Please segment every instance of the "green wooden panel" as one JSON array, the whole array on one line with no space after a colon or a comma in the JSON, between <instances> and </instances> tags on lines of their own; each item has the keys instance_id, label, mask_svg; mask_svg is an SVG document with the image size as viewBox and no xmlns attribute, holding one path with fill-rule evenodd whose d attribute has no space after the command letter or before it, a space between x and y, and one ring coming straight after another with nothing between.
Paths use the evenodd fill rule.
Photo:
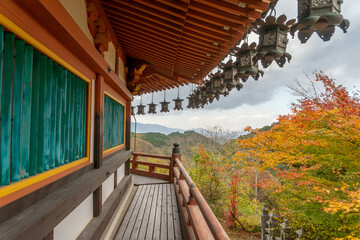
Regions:
<instances>
[{"instance_id":1,"label":"green wooden panel","mask_svg":"<svg viewBox=\"0 0 360 240\"><path fill-rule=\"evenodd\" d=\"M104 99L104 108L103 125L103 148L104 150L107 149L107 96L105 96Z\"/></svg>"},{"instance_id":2,"label":"green wooden panel","mask_svg":"<svg viewBox=\"0 0 360 240\"><path fill-rule=\"evenodd\" d=\"M111 106L110 104L111 110L111 118L112 128L112 132L110 129L110 147L114 147L115 145L115 137L116 131L115 133L116 129L117 121L115 119L115 111L116 111L115 107L116 107L114 102L111 98Z\"/></svg>"},{"instance_id":3,"label":"green wooden panel","mask_svg":"<svg viewBox=\"0 0 360 240\"><path fill-rule=\"evenodd\" d=\"M61 109L61 149L60 153L61 163L63 164L68 163L66 156L67 148L66 150L65 144L67 140L65 139L66 133L66 89L68 80L70 77L70 73L67 69L63 69L61 75L61 101L62 108Z\"/></svg>"},{"instance_id":4,"label":"green wooden panel","mask_svg":"<svg viewBox=\"0 0 360 240\"><path fill-rule=\"evenodd\" d=\"M71 78L71 87L70 106L70 116L69 120L70 124L70 128L69 135L70 133L69 140L69 151L70 155L69 162L75 161L74 160L74 120L75 114L74 116L75 110L75 95L76 91L75 86L75 75L72 75Z\"/></svg>"},{"instance_id":5,"label":"green wooden panel","mask_svg":"<svg viewBox=\"0 0 360 240\"><path fill-rule=\"evenodd\" d=\"M39 96L38 127L38 146L37 167L37 173L39 173L43 172L44 150L44 134L45 110L45 96L47 71L47 58L45 55L41 55L40 58L40 68L39 91Z\"/></svg>"},{"instance_id":6,"label":"green wooden panel","mask_svg":"<svg viewBox=\"0 0 360 240\"><path fill-rule=\"evenodd\" d=\"M61 79L62 83L62 105L61 128L61 159L62 164L70 162L69 161L69 152L68 145L69 147L68 140L68 115L69 109L68 111L69 98L68 94L69 82L71 79L71 72L70 72L65 69L63 71L63 78Z\"/></svg>"},{"instance_id":7,"label":"green wooden panel","mask_svg":"<svg viewBox=\"0 0 360 240\"><path fill-rule=\"evenodd\" d=\"M56 96L56 117L55 115L56 120L55 139L55 167L62 165L61 160L60 154L61 150L61 122L62 110L61 112L62 107L61 96L62 82L61 75L63 70L62 66L57 65L55 70L54 68L55 79L57 87Z\"/></svg>"},{"instance_id":8,"label":"green wooden panel","mask_svg":"<svg viewBox=\"0 0 360 240\"><path fill-rule=\"evenodd\" d=\"M66 106L64 106L66 109L65 128L66 129L65 134L65 144L66 154L65 161L68 162L70 161L71 157L71 151L70 146L71 141L70 140L72 135L71 134L71 120L70 122L71 114L71 94L72 90L71 87L72 79L72 75L70 74L67 79L66 84Z\"/></svg>"},{"instance_id":9,"label":"green wooden panel","mask_svg":"<svg viewBox=\"0 0 360 240\"><path fill-rule=\"evenodd\" d=\"M83 146L84 148L84 142L85 140L83 134L85 127L84 115L85 109L85 98L84 100L85 94L84 95L85 86L84 81L80 80L80 107L81 105L80 112L81 119L80 124L80 132L79 130L80 137L79 154L79 158L83 158L84 151Z\"/></svg>"},{"instance_id":10,"label":"green wooden panel","mask_svg":"<svg viewBox=\"0 0 360 240\"><path fill-rule=\"evenodd\" d=\"M29 157L31 126L31 109L32 87L32 81L33 59L33 47L29 45L25 45L25 50L24 75L23 90L23 104L21 130L22 134L21 141L21 158L20 177L21 179L29 177Z\"/></svg>"},{"instance_id":11,"label":"green wooden panel","mask_svg":"<svg viewBox=\"0 0 360 240\"><path fill-rule=\"evenodd\" d=\"M111 129L113 124L112 119L112 109L111 100L112 99L108 98L108 115L109 113L108 118L108 127L107 132L108 130L107 137L108 137L107 141L108 145L107 143L107 148L111 148Z\"/></svg>"},{"instance_id":12,"label":"green wooden panel","mask_svg":"<svg viewBox=\"0 0 360 240\"><path fill-rule=\"evenodd\" d=\"M10 171L11 175L10 182L20 181L20 149L21 129L22 107L23 79L24 81L24 57L25 41L17 39L15 42L15 58L14 81L13 86L14 90L13 95L12 116L13 120L12 126L11 147L11 169Z\"/></svg>"},{"instance_id":13,"label":"green wooden panel","mask_svg":"<svg viewBox=\"0 0 360 240\"><path fill-rule=\"evenodd\" d=\"M49 151L49 169L53 169L55 166L55 159L56 147L55 149L56 143L56 121L59 121L56 117L56 112L60 110L58 109L57 108L57 90L58 92L57 85L57 63L53 62L51 68L52 74L50 79L51 95L51 99L50 107L51 105L50 122L50 130Z\"/></svg>"},{"instance_id":14,"label":"green wooden panel","mask_svg":"<svg viewBox=\"0 0 360 240\"><path fill-rule=\"evenodd\" d=\"M1 100L1 138L0 142L1 146L0 163L0 185L5 185L9 184L10 178L10 158L11 148L10 150L11 142L11 111L12 97L13 75L13 63L14 51L15 35L11 33L5 33L4 40L5 38L4 47L4 62L2 79Z\"/></svg>"},{"instance_id":15,"label":"green wooden panel","mask_svg":"<svg viewBox=\"0 0 360 240\"><path fill-rule=\"evenodd\" d=\"M79 143L80 139L79 130L79 126L80 116L76 115L78 116L74 117L74 124L75 128L74 133L74 144L75 150L74 154L75 160L79 159ZM79 112L81 107L80 104L80 82L78 78L79 77L76 77L75 84L76 91L75 96L75 108L77 112L78 114Z\"/></svg>"},{"instance_id":16,"label":"green wooden panel","mask_svg":"<svg viewBox=\"0 0 360 240\"><path fill-rule=\"evenodd\" d=\"M51 94L52 96L51 89L51 83L53 68L53 63L52 59L47 59L47 69L45 81L45 94L44 101L45 99L44 107L44 111L45 115L44 120L44 138L43 153L44 151L43 160L43 170L45 171L49 170L50 145L50 130L51 124L50 126L51 110Z\"/></svg>"},{"instance_id":17,"label":"green wooden panel","mask_svg":"<svg viewBox=\"0 0 360 240\"><path fill-rule=\"evenodd\" d=\"M125 127L124 118L124 114L125 116L124 110L124 106L120 105L120 110L119 119L120 123L119 124L120 128L119 135L120 137L119 144L123 144L124 142L124 125Z\"/></svg>"},{"instance_id":18,"label":"green wooden panel","mask_svg":"<svg viewBox=\"0 0 360 240\"><path fill-rule=\"evenodd\" d=\"M3 57L4 41L4 27L2 26L0 26L0 102L1 100L1 94L2 78L3 62ZM1 110L1 101L0 103L0 112ZM1 168L1 164L0 166Z\"/></svg>"},{"instance_id":19,"label":"green wooden panel","mask_svg":"<svg viewBox=\"0 0 360 240\"><path fill-rule=\"evenodd\" d=\"M123 140L124 122L123 118L124 116L124 107L116 101L109 97L105 95L104 104L104 147L103 145L104 150L123 144L124 138Z\"/></svg>"},{"instance_id":20,"label":"green wooden panel","mask_svg":"<svg viewBox=\"0 0 360 240\"><path fill-rule=\"evenodd\" d=\"M40 60L40 52L35 49L33 56L33 64L32 79L31 83L32 87L31 108L31 123L30 146L30 152L29 175L31 176L36 175L37 171L38 144L38 127L39 115L38 117L39 111L39 91L40 71L41 67Z\"/></svg>"}]
</instances>

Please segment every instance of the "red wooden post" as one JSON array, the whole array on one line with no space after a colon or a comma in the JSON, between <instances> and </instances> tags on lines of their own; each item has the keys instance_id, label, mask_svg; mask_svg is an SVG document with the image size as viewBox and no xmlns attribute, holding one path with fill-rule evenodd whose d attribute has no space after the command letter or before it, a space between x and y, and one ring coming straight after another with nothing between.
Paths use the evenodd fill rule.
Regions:
<instances>
[{"instance_id":1,"label":"red wooden post","mask_svg":"<svg viewBox=\"0 0 360 240\"><path fill-rule=\"evenodd\" d=\"M154 173L156 168L157 167L151 166L149 166L149 172Z\"/></svg>"},{"instance_id":2,"label":"red wooden post","mask_svg":"<svg viewBox=\"0 0 360 240\"><path fill-rule=\"evenodd\" d=\"M172 184L174 181L174 174L175 160L177 157L180 161L181 159L181 157L179 145L178 143L174 143L173 146L174 146L172 151L172 155L170 165L170 172L169 170L170 177Z\"/></svg>"}]
</instances>

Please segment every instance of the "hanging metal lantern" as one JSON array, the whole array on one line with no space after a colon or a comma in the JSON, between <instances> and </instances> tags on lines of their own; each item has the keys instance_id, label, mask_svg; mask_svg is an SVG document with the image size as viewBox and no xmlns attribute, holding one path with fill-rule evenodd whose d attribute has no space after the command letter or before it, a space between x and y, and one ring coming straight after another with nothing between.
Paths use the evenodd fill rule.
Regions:
<instances>
[{"instance_id":1,"label":"hanging metal lantern","mask_svg":"<svg viewBox=\"0 0 360 240\"><path fill-rule=\"evenodd\" d=\"M257 59L260 60L264 68L266 68L275 60L280 67L283 67L286 61L290 62L292 56L288 53L286 51L288 40L287 35L289 31L291 26L295 23L295 19L290 20L286 22L287 18L285 15L282 15L277 18L274 16L268 16L264 21L261 19L257 19L253 25L252 23L253 30L260 35L259 40L258 52L256 56Z\"/></svg>"},{"instance_id":2,"label":"hanging metal lantern","mask_svg":"<svg viewBox=\"0 0 360 240\"><path fill-rule=\"evenodd\" d=\"M135 107L133 106L131 106L131 115L135 115Z\"/></svg>"},{"instance_id":3,"label":"hanging metal lantern","mask_svg":"<svg viewBox=\"0 0 360 240\"><path fill-rule=\"evenodd\" d=\"M196 107L199 108L202 103L203 105L204 99L205 97L203 92L199 89L197 89L195 93L196 99L195 97L196 101Z\"/></svg>"},{"instance_id":4,"label":"hanging metal lantern","mask_svg":"<svg viewBox=\"0 0 360 240\"><path fill-rule=\"evenodd\" d=\"M157 112L156 113L156 108L157 104L154 104L153 102L149 104L148 103L149 109L148 113L151 114L156 114Z\"/></svg>"},{"instance_id":5,"label":"hanging metal lantern","mask_svg":"<svg viewBox=\"0 0 360 240\"><path fill-rule=\"evenodd\" d=\"M237 74L236 66L235 65L232 60L231 58L223 67L224 74L223 75L223 83L227 90L230 91L236 86L237 82L235 75Z\"/></svg>"},{"instance_id":6,"label":"hanging metal lantern","mask_svg":"<svg viewBox=\"0 0 360 240\"><path fill-rule=\"evenodd\" d=\"M205 81L205 90L206 96L207 96L211 99L212 97L212 100L215 95L213 88L213 85L211 81L207 81L206 83Z\"/></svg>"},{"instance_id":7,"label":"hanging metal lantern","mask_svg":"<svg viewBox=\"0 0 360 240\"><path fill-rule=\"evenodd\" d=\"M182 105L182 101L184 101L184 99L177 98L177 99L172 100L176 103L175 104L174 110L183 110Z\"/></svg>"},{"instance_id":8,"label":"hanging metal lantern","mask_svg":"<svg viewBox=\"0 0 360 240\"><path fill-rule=\"evenodd\" d=\"M169 112L169 103L171 102L164 101L159 103L161 104L161 108L160 112L166 112L164 113Z\"/></svg>"},{"instance_id":9,"label":"hanging metal lantern","mask_svg":"<svg viewBox=\"0 0 360 240\"><path fill-rule=\"evenodd\" d=\"M258 62L256 58L257 50L257 45L255 42L249 45L245 42L240 48L233 48L236 52L235 57L236 55L236 65L237 73L234 77L238 79L238 83L239 81L240 77L243 82L246 82L250 75L251 76L256 80L259 80L260 75L263 76L264 72L260 70L259 71Z\"/></svg>"},{"instance_id":10,"label":"hanging metal lantern","mask_svg":"<svg viewBox=\"0 0 360 240\"><path fill-rule=\"evenodd\" d=\"M179 96L179 87L178 89L178 95L177 99L173 99L173 100L175 103L174 111L175 110L183 110L182 105L182 101L184 101L184 99L180 99Z\"/></svg>"},{"instance_id":11,"label":"hanging metal lantern","mask_svg":"<svg viewBox=\"0 0 360 240\"><path fill-rule=\"evenodd\" d=\"M192 109L195 107L195 96L192 94L191 94L187 97L188 101L188 105L187 108Z\"/></svg>"},{"instance_id":12,"label":"hanging metal lantern","mask_svg":"<svg viewBox=\"0 0 360 240\"><path fill-rule=\"evenodd\" d=\"M166 99L166 91L164 91L164 101L159 103L161 104L161 108L160 112L165 112L163 113L169 112L169 103L171 102L167 102Z\"/></svg>"},{"instance_id":13,"label":"hanging metal lantern","mask_svg":"<svg viewBox=\"0 0 360 240\"><path fill-rule=\"evenodd\" d=\"M145 115L145 107L147 106L143 105L142 100L142 94L141 96L140 103L137 107L138 109L137 114L140 115Z\"/></svg>"},{"instance_id":14,"label":"hanging metal lantern","mask_svg":"<svg viewBox=\"0 0 360 240\"><path fill-rule=\"evenodd\" d=\"M148 113L151 114L156 114L156 108L157 104L154 104L153 101L153 92L152 95L152 101L149 105L148 103L149 109Z\"/></svg>"},{"instance_id":15,"label":"hanging metal lantern","mask_svg":"<svg viewBox=\"0 0 360 240\"><path fill-rule=\"evenodd\" d=\"M138 109L137 114L140 115L145 115L145 108L146 106L141 103L139 103L141 104L137 106Z\"/></svg>"},{"instance_id":16,"label":"hanging metal lantern","mask_svg":"<svg viewBox=\"0 0 360 240\"><path fill-rule=\"evenodd\" d=\"M225 87L223 83L222 73L219 71L214 74L211 75L211 79L210 79L212 86L213 92L216 94L224 94L225 90Z\"/></svg>"},{"instance_id":17,"label":"hanging metal lantern","mask_svg":"<svg viewBox=\"0 0 360 240\"><path fill-rule=\"evenodd\" d=\"M298 37L301 43L306 43L313 33L316 32L320 38L325 41L329 41L333 35L335 31L335 26L340 27L345 34L350 24L349 20L343 18L341 14L341 4L344 2L341 0L298 0L298 23L291 27L290 33L293 37L296 31L298 31Z\"/></svg>"}]
</instances>

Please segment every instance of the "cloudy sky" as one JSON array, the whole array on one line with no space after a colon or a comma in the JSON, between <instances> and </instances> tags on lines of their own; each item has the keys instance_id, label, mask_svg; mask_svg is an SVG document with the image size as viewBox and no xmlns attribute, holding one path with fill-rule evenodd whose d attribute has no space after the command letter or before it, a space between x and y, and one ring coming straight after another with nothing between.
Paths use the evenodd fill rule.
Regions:
<instances>
[{"instance_id":1,"label":"cloudy sky","mask_svg":"<svg viewBox=\"0 0 360 240\"><path fill-rule=\"evenodd\" d=\"M305 73L310 75L315 71L321 70L335 78L338 83L350 88L360 89L360 58L356 55L360 53L360 0L345 0L342 6L342 13L344 17L350 20L350 27L345 35L340 28L336 28L335 34L329 42L323 42L315 33L306 44L301 44L297 37L290 39L287 50L293 57L291 63L286 63L282 69L274 62L269 68L264 69L265 75L256 82L250 77L241 91L233 90L228 97L221 97L219 101L214 100L212 104L206 106L202 109L191 110L186 108L188 101L183 102L184 111L173 111L173 102L170 107L172 111L166 114L160 113L153 115L147 114L142 116L136 115L137 122L159 124L168 127L186 129L202 127L210 127L218 125L225 129L236 130L243 130L246 126L259 127L272 124L280 115L289 113L290 103L296 99L288 87L290 85L294 85L294 78L306 83ZM297 18L297 0L280 0L276 8L278 16L284 12L289 18ZM185 86L180 89L180 98L186 98L189 94L191 86ZM177 97L177 88L166 93L168 101ZM163 92L154 94L154 103L162 101L164 96ZM151 103L151 94L143 95L143 104ZM257 41L257 35L252 35L248 41ZM136 97L133 103L134 106L139 104L140 98Z\"/></svg>"}]
</instances>

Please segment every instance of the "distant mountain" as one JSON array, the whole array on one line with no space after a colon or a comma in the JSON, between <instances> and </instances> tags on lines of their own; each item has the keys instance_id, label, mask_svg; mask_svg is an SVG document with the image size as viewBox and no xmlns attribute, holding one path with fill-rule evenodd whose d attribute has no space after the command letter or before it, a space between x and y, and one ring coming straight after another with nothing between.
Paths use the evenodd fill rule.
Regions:
<instances>
[{"instance_id":1,"label":"distant mountain","mask_svg":"<svg viewBox=\"0 0 360 240\"><path fill-rule=\"evenodd\" d=\"M188 162L192 159L192 155L199 150L200 145L208 149L217 149L221 147L219 143L210 138L204 136L193 131L185 131L184 133L176 132L167 135L160 133L155 133L153 132L137 134L136 143L136 150L134 145L135 143L135 135L136 134L132 133L131 148L137 152L142 152L156 154L166 155L170 155L173 147L173 143L179 143L183 159Z\"/></svg>"},{"instance_id":2,"label":"distant mountain","mask_svg":"<svg viewBox=\"0 0 360 240\"><path fill-rule=\"evenodd\" d=\"M149 132L156 133L161 133L166 135L170 134L174 132L184 133L185 131L186 130L175 128L169 128L161 125L155 124L149 124L137 123L136 128L136 133L151 133ZM133 122L131 122L131 131L134 132L135 132L135 123Z\"/></svg>"}]
</instances>

